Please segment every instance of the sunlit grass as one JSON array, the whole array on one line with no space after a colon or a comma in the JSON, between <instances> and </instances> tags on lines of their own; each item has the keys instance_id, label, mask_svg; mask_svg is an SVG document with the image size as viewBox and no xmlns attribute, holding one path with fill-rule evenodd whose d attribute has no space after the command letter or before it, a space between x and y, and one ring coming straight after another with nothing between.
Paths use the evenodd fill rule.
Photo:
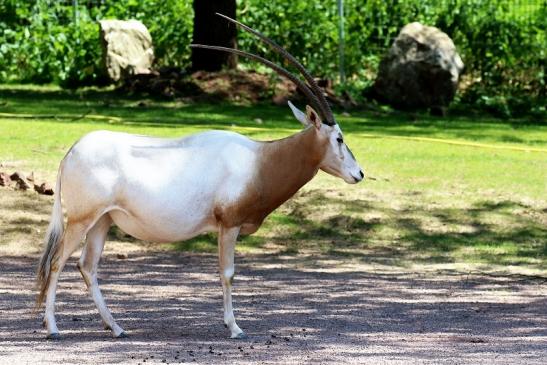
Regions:
<instances>
[{"instance_id":1,"label":"sunlit grass","mask_svg":"<svg viewBox=\"0 0 547 365\"><path fill-rule=\"evenodd\" d=\"M358 185L349 185L322 172L293 199L274 212L255 235L241 238L237 248L242 252L280 252L289 253L320 252L359 260L407 264L411 262L456 262L522 265L544 269L547 252L547 125L541 120L517 120L501 121L487 117L463 116L439 118L418 114L410 116L398 113L352 112L351 116L339 117L348 142L370 179ZM104 129L159 136L180 136L209 129L228 129L261 140L282 138L300 130L289 109L267 105L254 106L189 104L122 97L111 92L95 91L68 93L55 88L1 88L0 94L0 170L34 171L37 176L54 182L58 164L70 146L88 131ZM40 242L40 233L24 231L29 224L9 218L14 209L20 219L31 209L3 205L0 223L1 242L17 240L17 230L36 236L33 241ZM167 249L205 252L216 252L216 237L205 235L186 242L160 246ZM49 211L49 199L39 199L34 209ZM45 225L47 214L37 224Z\"/></svg>"}]
</instances>

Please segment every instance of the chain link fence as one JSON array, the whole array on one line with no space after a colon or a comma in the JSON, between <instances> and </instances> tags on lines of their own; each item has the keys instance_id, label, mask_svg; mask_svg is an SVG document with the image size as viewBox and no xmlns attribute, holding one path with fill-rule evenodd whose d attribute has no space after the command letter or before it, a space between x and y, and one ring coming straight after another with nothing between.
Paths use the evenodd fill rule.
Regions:
<instances>
[{"instance_id":1,"label":"chain link fence","mask_svg":"<svg viewBox=\"0 0 547 365\"><path fill-rule=\"evenodd\" d=\"M83 17L83 21L90 20L88 16L97 21L106 17L111 17L122 12L116 10L127 9L125 16L140 17L143 13L154 15L149 9L145 11L144 7L149 6L150 1L144 1L140 10L139 2L130 0L34 0L27 3L45 4L48 8L53 8L57 13L55 18L50 20L62 25L78 25ZM510 21L516 21L523 27L533 26L537 21L537 14L541 13L545 14L547 10L547 0L497 0L489 13L477 12L465 15L476 19L493 16ZM448 9L452 6L463 2L459 0L425 0L421 1L403 0L385 0L387 5L408 3L409 13L418 21L431 21L431 7ZM341 4L346 12L332 11L331 17L346 18L355 10L355 6L347 6L350 4L361 3L360 9L367 9L367 4L379 2L376 0L330 0L330 6L339 8ZM380 27L375 31L376 35L370 38L374 41L372 47L385 46L391 44L396 35L390 24L386 21L384 28ZM462 1L470 6L492 2L488 0L469 0ZM33 6L32 11L32 17L39 16L43 10L44 6ZM244 8L250 3L260 3L261 1L253 1L237 0L239 7ZM347 33L347 20L344 20L345 26L339 30ZM162 7L162 1L157 1L158 9ZM330 19L338 24L339 19ZM255 27L260 28L260 24L254 24ZM147 18L142 20L147 25ZM419 2L423 6L416 6ZM399 15L393 14L394 18ZM188 15L192 15L189 11Z\"/></svg>"},{"instance_id":2,"label":"chain link fence","mask_svg":"<svg viewBox=\"0 0 547 365\"><path fill-rule=\"evenodd\" d=\"M546 82L545 72L547 20L547 0L346 0L275 2L264 0L237 0L238 19L270 36L298 58L315 74L322 77L337 78L342 74L347 76L349 84L361 89L373 80L380 59L404 25L414 21L439 27L453 39L467 67L467 71L480 81L473 100L484 100L483 96L511 95L534 100L545 96ZM140 19L148 28L153 38L157 66L175 66L183 68L189 66L193 19L193 10L191 1L175 0L0 0L0 82L53 82L73 86L97 83L101 76L99 61L101 52L97 22L103 18ZM248 34L240 32L237 40L240 48L283 62Z\"/></svg>"}]
</instances>

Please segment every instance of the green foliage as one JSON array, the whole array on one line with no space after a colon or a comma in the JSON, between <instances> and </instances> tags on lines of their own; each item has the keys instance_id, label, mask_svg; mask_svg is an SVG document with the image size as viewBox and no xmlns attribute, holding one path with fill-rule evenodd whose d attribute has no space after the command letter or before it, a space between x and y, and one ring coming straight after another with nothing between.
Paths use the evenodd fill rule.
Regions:
<instances>
[{"instance_id":1,"label":"green foliage","mask_svg":"<svg viewBox=\"0 0 547 365\"><path fill-rule=\"evenodd\" d=\"M473 84L462 94L462 101L487 109L500 116L507 117L524 113L541 114L545 115L545 93L546 85L545 70L547 22L547 1L523 19L509 10L507 2L502 0L483 2L468 0L452 0L457 11L452 19L448 16L442 19L438 24L441 29L445 29L459 47L469 75L473 78Z\"/></svg>"},{"instance_id":2,"label":"green foliage","mask_svg":"<svg viewBox=\"0 0 547 365\"><path fill-rule=\"evenodd\" d=\"M338 34L336 8L336 2L310 2L306 1L290 2L279 2L259 0L247 0L238 2L239 12L238 16L241 21L262 32L286 48L289 52L297 57L313 73L319 75L329 74L337 70L338 48ZM265 44L260 42L253 36L241 31L238 35L238 44L240 48L258 54L267 54L268 58L279 62L284 62L283 57L273 54Z\"/></svg>"},{"instance_id":3,"label":"green foliage","mask_svg":"<svg viewBox=\"0 0 547 365\"><path fill-rule=\"evenodd\" d=\"M374 79L380 59L404 25L414 21L439 27L454 40L465 63L468 81L460 100L489 110L501 116L519 115L524 112L544 114L546 81L545 72L547 21L547 1L538 0L536 7L528 9L528 13L521 13L518 6L505 0L456 0L434 1L410 0L345 0L345 70L349 78L347 84L337 88L356 97L360 95L358 91L371 84ZM239 16L242 21L261 30L288 48L290 52L303 61L313 74L323 77L337 78L338 69L338 43L336 2L268 2L261 0L240 0L238 6L240 10ZM264 54L267 48L246 34L240 34L239 42L242 48Z\"/></svg>"},{"instance_id":4,"label":"green foliage","mask_svg":"<svg viewBox=\"0 0 547 365\"><path fill-rule=\"evenodd\" d=\"M96 81L99 74L100 49L97 40L97 26L89 17L87 13L83 12L79 26L72 22L73 16L71 8L60 6L55 2L49 1L35 1L31 7L24 7L18 2L12 2L17 6L11 7L10 23L6 22L0 23L0 38L2 45L0 49L0 79L6 82L17 81L42 83L55 82L68 86L73 85L80 85ZM15 24L23 24L18 29Z\"/></svg>"},{"instance_id":5,"label":"green foliage","mask_svg":"<svg viewBox=\"0 0 547 365\"><path fill-rule=\"evenodd\" d=\"M0 7L1 14L0 21L0 82L11 82L58 83L64 86L71 87L101 83L104 79L102 72L98 20L112 18L141 20L148 28L153 38L158 66L166 65L187 66L189 58L188 44L191 40L193 14L191 4L175 0L160 1L156 0L137 1L133 0L120 1L110 0L103 1L100 6L88 7L81 5L76 10L69 4L51 0L26 1L2 0Z\"/></svg>"},{"instance_id":6,"label":"green foliage","mask_svg":"<svg viewBox=\"0 0 547 365\"><path fill-rule=\"evenodd\" d=\"M507 0L345 0L345 71L349 81L336 89L358 96L361 90L373 82L380 59L404 25L416 21L439 27L453 39L466 65L466 77L459 100L488 109L502 116L516 115L523 112L545 114L546 66L547 0L537 0L530 5L517 4ZM98 40L97 20L109 18L139 19L148 27L154 40L157 66L169 65L185 67L189 64L193 17L191 1L169 0L137 0L82 2L78 9L78 26L74 20L74 11L70 1L38 0L0 0L0 82L53 82L68 86L74 86L101 82L100 47ZM337 78L339 45L337 5L335 1L293 1L237 0L239 20L265 33L284 46L319 77ZM267 47L245 32L239 32L239 47L283 62L281 57L272 53ZM254 64L243 61L250 67L258 67Z\"/></svg>"}]
</instances>

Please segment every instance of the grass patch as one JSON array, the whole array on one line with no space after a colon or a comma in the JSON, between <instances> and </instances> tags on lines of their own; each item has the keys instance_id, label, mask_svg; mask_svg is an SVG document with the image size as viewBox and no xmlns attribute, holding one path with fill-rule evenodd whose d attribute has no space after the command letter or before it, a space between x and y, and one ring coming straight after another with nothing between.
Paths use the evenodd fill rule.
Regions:
<instances>
[{"instance_id":1,"label":"grass patch","mask_svg":"<svg viewBox=\"0 0 547 365\"><path fill-rule=\"evenodd\" d=\"M437 118L426 115L356 111L339 120L348 142L370 179L358 185L350 186L322 172L292 199L271 215L260 230L252 236L239 239L238 250L248 252L270 252L295 253L318 252L361 260L405 265L413 262L434 263L455 263L459 262L525 266L546 270L547 240L547 126L543 120L501 120L472 116ZM299 126L288 109L267 105L254 106L187 104L121 96L112 91L95 90L68 92L56 88L4 87L0 88L0 170L34 171L39 177L54 181L58 164L69 147L84 134L93 130L105 129L160 136L179 136L210 129L234 130L255 139L268 140L283 137L299 131ZM33 218L34 211L49 212L50 200L11 196L1 189L0 245L19 239L16 231L31 236L31 241L40 242L48 218L46 213ZM174 250L216 252L216 237L205 235L186 242L163 246ZM28 228L35 225L41 232Z\"/></svg>"},{"instance_id":2,"label":"grass patch","mask_svg":"<svg viewBox=\"0 0 547 365\"><path fill-rule=\"evenodd\" d=\"M215 235L211 234L205 234L186 241L166 244L164 245L168 248L176 251L199 252L204 252L213 253L218 251L217 244L216 245L217 240Z\"/></svg>"}]
</instances>

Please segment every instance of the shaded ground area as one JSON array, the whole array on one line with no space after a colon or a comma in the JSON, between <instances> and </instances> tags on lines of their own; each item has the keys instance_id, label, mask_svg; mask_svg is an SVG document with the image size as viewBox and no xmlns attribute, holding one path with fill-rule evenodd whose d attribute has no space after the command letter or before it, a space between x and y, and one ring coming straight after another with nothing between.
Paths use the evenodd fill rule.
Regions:
<instances>
[{"instance_id":1,"label":"shaded ground area","mask_svg":"<svg viewBox=\"0 0 547 365\"><path fill-rule=\"evenodd\" d=\"M37 256L5 256L0 258L0 363L132 363L282 363L459 364L463 363L542 364L547 356L547 284L544 278L460 273L452 271L427 273L362 264L352 265L342 259L331 258L252 255L238 256L234 301L239 324L250 336L243 341L230 340L222 324L221 293L214 254L160 253L132 253L124 261L112 255L104 256L99 276L105 296L114 315L131 336L126 339L114 340L102 329L99 317L72 260L63 274L58 295L58 324L64 338L61 342L47 342L39 314L31 314L34 297L33 284Z\"/></svg>"},{"instance_id":2,"label":"shaded ground area","mask_svg":"<svg viewBox=\"0 0 547 365\"><path fill-rule=\"evenodd\" d=\"M337 190L306 187L269 217L259 231L254 235L241 237L238 246L239 252L298 254L322 254L367 263L404 267L438 264L461 268L502 273L515 273L547 276L547 207L538 203L517 198L513 200L483 194L480 199L471 202L461 201L456 193L448 192L431 195L418 191L394 192L388 195L373 191L353 191L346 194ZM36 254L41 252L43 236L48 224L53 197L39 195L32 191L23 192L0 187L0 255ZM158 248L177 251L217 252L216 239L212 234L199 236L193 239L172 244L159 245L134 239L114 226L110 231L108 248L114 254Z\"/></svg>"}]
</instances>

